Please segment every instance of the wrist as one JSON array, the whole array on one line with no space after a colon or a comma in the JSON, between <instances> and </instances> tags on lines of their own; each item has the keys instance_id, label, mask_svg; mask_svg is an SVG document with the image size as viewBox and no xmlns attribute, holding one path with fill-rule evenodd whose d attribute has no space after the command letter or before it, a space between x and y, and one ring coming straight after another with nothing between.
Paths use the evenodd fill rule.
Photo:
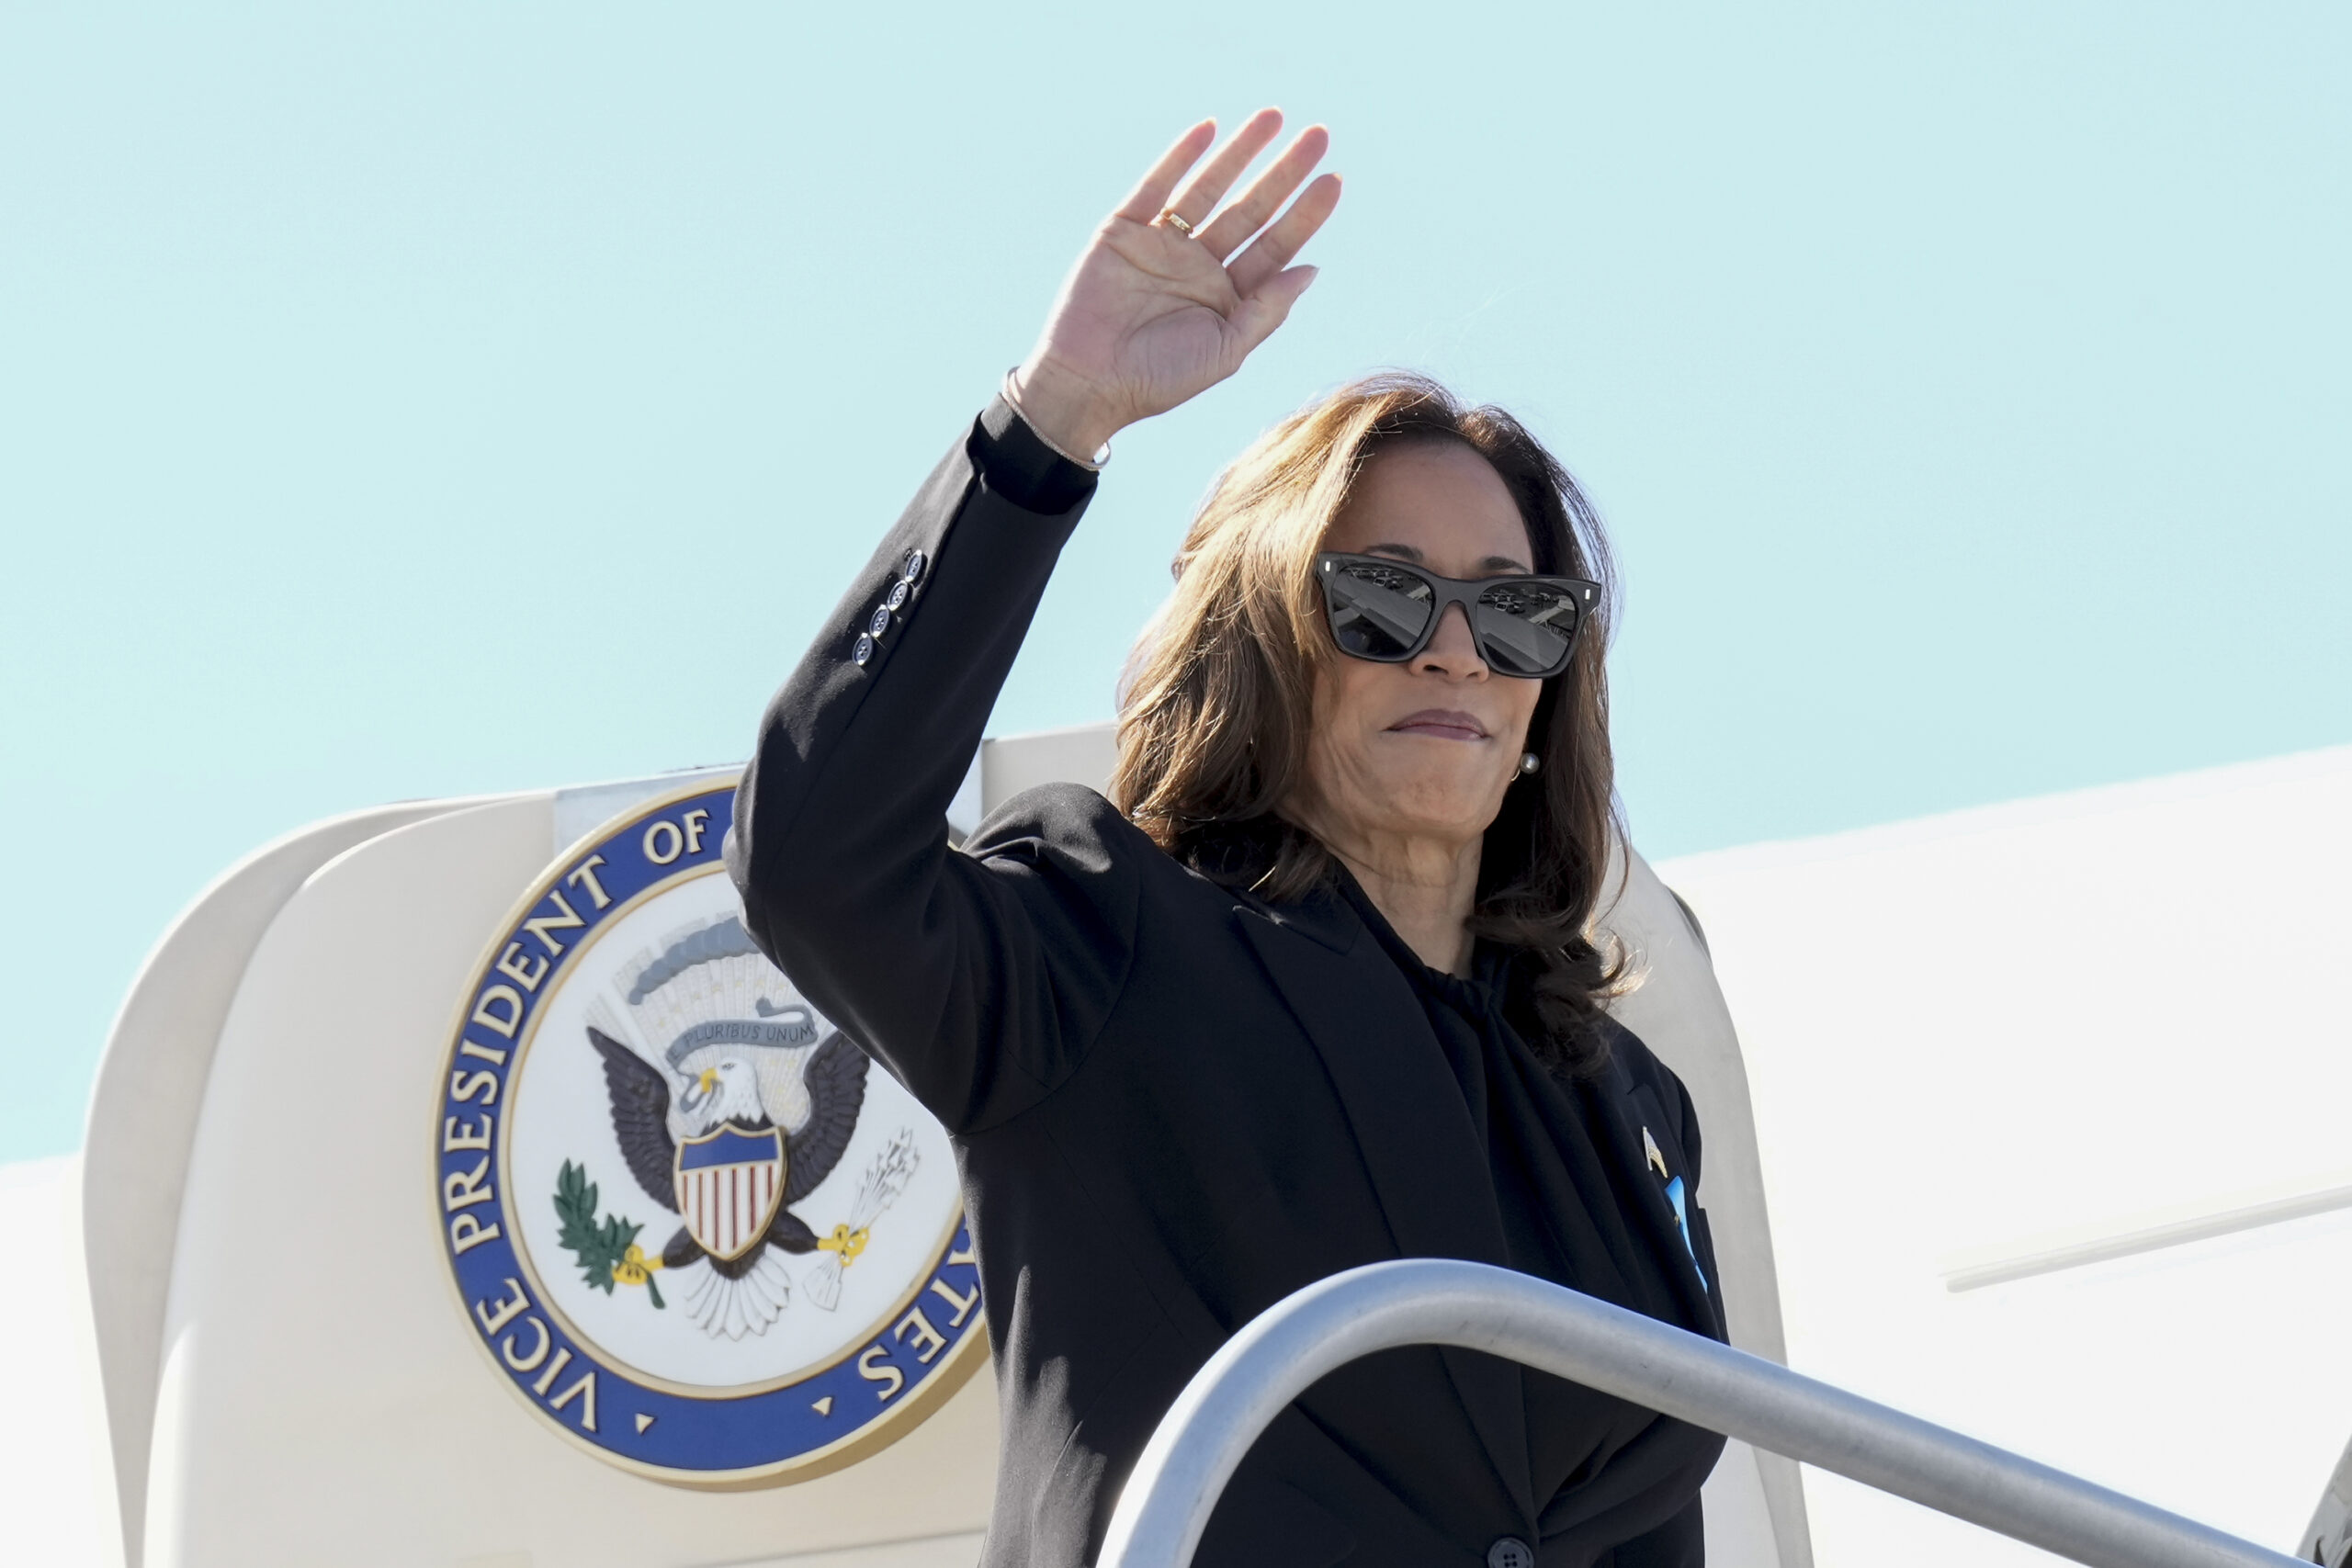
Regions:
<instances>
[{"instance_id":1,"label":"wrist","mask_svg":"<svg viewBox=\"0 0 2352 1568\"><path fill-rule=\"evenodd\" d=\"M1046 362L1029 361L1008 372L1001 389L1005 400L1042 441L1063 456L1083 467L1099 468L1107 457L1108 443L1124 423L1104 411L1103 400L1087 382Z\"/></svg>"}]
</instances>

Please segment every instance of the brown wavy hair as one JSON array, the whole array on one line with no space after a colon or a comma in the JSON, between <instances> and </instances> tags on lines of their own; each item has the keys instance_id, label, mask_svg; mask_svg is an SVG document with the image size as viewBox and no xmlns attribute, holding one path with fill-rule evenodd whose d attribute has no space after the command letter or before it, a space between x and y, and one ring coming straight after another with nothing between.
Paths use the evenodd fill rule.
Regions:
<instances>
[{"instance_id":1,"label":"brown wavy hair","mask_svg":"<svg viewBox=\"0 0 2352 1568\"><path fill-rule=\"evenodd\" d=\"M1539 573L1587 577L1604 587L1566 671L1544 682L1528 737L1541 768L1513 784L1485 836L1471 932L1532 956L1537 1055L1568 1076L1591 1076L1607 1059L1600 1010L1626 982L1623 951L1594 926L1616 822L1604 660L1615 595L1611 562L1599 516L1568 471L1520 423L1498 408L1464 406L1433 379L1391 371L1354 382L1276 424L1225 470L1198 511L1172 568L1176 589L1137 644L1122 684L1112 800L1169 853L1218 881L1275 902L1295 901L1333 882L1337 864L1329 850L1279 812L1302 775L1318 671L1337 658L1310 563L1357 479L1378 454L1407 443L1456 441L1485 457L1516 498Z\"/></svg>"}]
</instances>

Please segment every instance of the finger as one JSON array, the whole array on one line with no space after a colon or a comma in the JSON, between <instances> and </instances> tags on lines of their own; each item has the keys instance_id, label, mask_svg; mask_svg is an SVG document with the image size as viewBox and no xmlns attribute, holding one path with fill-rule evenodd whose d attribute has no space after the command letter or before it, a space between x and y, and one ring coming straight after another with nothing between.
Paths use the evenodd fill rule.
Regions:
<instances>
[{"instance_id":1,"label":"finger","mask_svg":"<svg viewBox=\"0 0 2352 1568\"><path fill-rule=\"evenodd\" d=\"M1285 267L1336 209L1342 189L1339 175L1326 173L1309 184L1289 209L1226 269L1237 293L1246 299L1253 297Z\"/></svg>"},{"instance_id":2,"label":"finger","mask_svg":"<svg viewBox=\"0 0 2352 1568\"><path fill-rule=\"evenodd\" d=\"M1148 222L1165 208L1176 183L1215 140L1216 122L1210 118L1193 126L1169 149L1113 215L1138 222Z\"/></svg>"},{"instance_id":3,"label":"finger","mask_svg":"<svg viewBox=\"0 0 2352 1568\"><path fill-rule=\"evenodd\" d=\"M1252 352L1285 321L1292 309L1320 274L1315 266L1297 266L1277 274L1266 281L1255 295L1245 300L1230 318L1232 328L1241 341L1243 353Z\"/></svg>"},{"instance_id":4,"label":"finger","mask_svg":"<svg viewBox=\"0 0 2352 1568\"><path fill-rule=\"evenodd\" d=\"M1329 150L1329 130L1317 125L1301 133L1281 158L1262 174L1236 202L1197 236L1216 258L1222 262L1267 222L1297 188Z\"/></svg>"},{"instance_id":5,"label":"finger","mask_svg":"<svg viewBox=\"0 0 2352 1568\"><path fill-rule=\"evenodd\" d=\"M1258 112L1194 175L1181 195L1168 204L1169 209L1195 226L1205 221L1235 181L1280 130L1283 119L1280 110L1270 107Z\"/></svg>"}]
</instances>

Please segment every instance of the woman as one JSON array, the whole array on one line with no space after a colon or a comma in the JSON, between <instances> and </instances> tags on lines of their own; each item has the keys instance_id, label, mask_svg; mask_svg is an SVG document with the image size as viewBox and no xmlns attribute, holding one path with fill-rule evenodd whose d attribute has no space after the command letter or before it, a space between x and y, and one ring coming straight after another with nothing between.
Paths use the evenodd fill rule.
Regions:
<instances>
[{"instance_id":1,"label":"woman","mask_svg":"<svg viewBox=\"0 0 2352 1568\"><path fill-rule=\"evenodd\" d=\"M1091 1562L1125 1476L1174 1394L1236 1327L1299 1286L1355 1265L1403 1256L1449 1256L1522 1269L1702 1334L1723 1335L1690 1102L1673 1076L1600 1009L1618 974L1589 931L1607 853L1611 785L1602 666L1603 554L1591 514L1565 472L1507 416L1459 410L1430 384L1396 377L1352 387L1269 433L1224 476L1185 541L1175 594L1129 671L1114 803L1075 785L1023 794L953 852L943 819L1057 557L1098 481L1085 454L1233 372L1313 280L1291 261L1338 201L1310 129L1219 217L1210 214L1281 122L1264 111L1178 188L1215 137L1207 124L1182 138L1092 239L1029 357L924 486L767 714L728 852L752 931L814 1001L907 1085L955 1134L981 1260L1003 1419L1000 1480L984 1561L1006 1568ZM1502 1360L1423 1347L1373 1357L1330 1375L1271 1427L1223 1496L1199 1556L1210 1564L1645 1565L1702 1561L1698 1494L1721 1439Z\"/></svg>"}]
</instances>

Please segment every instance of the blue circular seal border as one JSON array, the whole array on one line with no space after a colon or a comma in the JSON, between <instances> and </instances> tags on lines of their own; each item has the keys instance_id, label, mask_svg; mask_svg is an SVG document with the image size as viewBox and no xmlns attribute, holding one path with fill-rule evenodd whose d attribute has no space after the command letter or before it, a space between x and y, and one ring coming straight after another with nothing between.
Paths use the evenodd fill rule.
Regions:
<instances>
[{"instance_id":1,"label":"blue circular seal border","mask_svg":"<svg viewBox=\"0 0 2352 1568\"><path fill-rule=\"evenodd\" d=\"M621 1467L648 1478L705 1489L743 1489L807 1480L858 1461L910 1432L978 1370L986 1337L978 1265L967 1219L958 1217L949 1242L869 1339L801 1380L745 1393L682 1394L617 1364L577 1335L538 1291L536 1272L517 1251L503 1184L505 1097L537 1008L594 931L663 887L717 866L733 817L734 787L702 785L635 807L591 833L554 863L506 919L477 964L450 1030L435 1105L433 1209L450 1277L474 1338L508 1386L563 1437Z\"/></svg>"}]
</instances>

